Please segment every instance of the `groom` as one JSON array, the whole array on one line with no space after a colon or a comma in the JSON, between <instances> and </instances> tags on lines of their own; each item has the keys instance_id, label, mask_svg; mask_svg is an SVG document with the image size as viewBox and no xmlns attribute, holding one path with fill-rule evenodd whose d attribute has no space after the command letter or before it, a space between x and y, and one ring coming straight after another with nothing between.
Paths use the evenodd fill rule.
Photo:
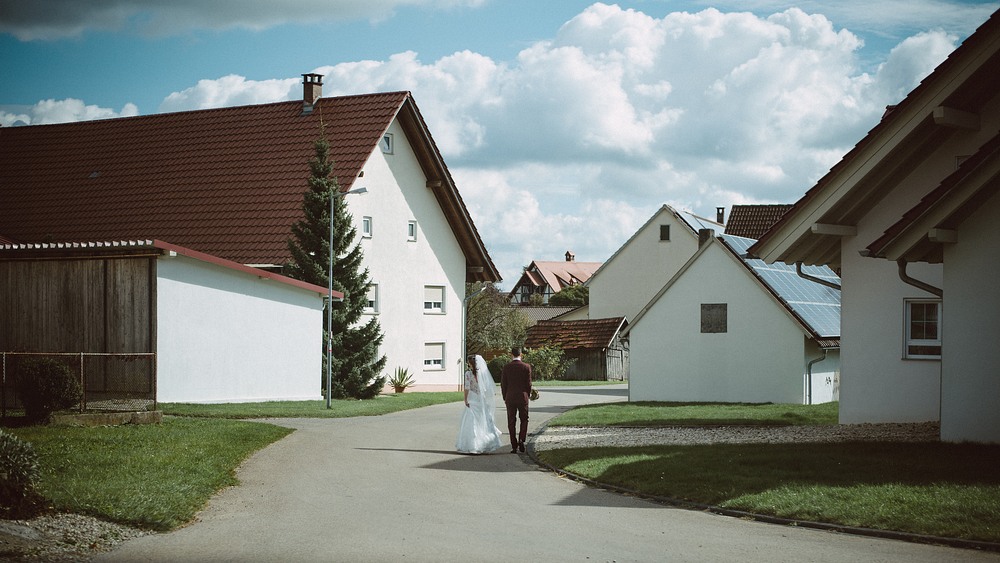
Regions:
<instances>
[{"instance_id":1,"label":"groom","mask_svg":"<svg viewBox=\"0 0 1000 563\"><path fill-rule=\"evenodd\" d=\"M532 366L521 360L521 348L516 346L511 349L513 360L502 369L501 376L501 392L506 405L508 429L512 447L511 453L525 452L524 444L527 436L528 405L532 384ZM519 431L515 434L517 417L521 417Z\"/></svg>"}]
</instances>

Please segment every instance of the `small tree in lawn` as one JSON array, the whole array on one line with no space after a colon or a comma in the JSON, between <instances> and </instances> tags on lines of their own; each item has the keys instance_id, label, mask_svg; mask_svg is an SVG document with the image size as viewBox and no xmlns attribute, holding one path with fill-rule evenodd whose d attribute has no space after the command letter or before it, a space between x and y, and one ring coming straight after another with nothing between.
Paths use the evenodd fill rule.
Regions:
<instances>
[{"instance_id":1,"label":"small tree in lawn","mask_svg":"<svg viewBox=\"0 0 1000 563\"><path fill-rule=\"evenodd\" d=\"M381 373L386 363L386 356L380 356L379 349L383 336L376 317L372 317L364 324L358 324L365 306L370 279L367 268L361 270L363 255L359 244L355 244L356 229L341 197L339 183L332 175L333 163L329 157L330 145L321 129L321 137L315 143L315 156L310 162L309 190L305 192L303 204L304 218L292 226L293 237L287 242L293 259L286 269L289 276L324 287L328 285L331 198L337 198L334 219L334 250L333 289L344 293L344 302L332 304L332 327L327 327L327 318L324 314L324 352L328 338L332 333L332 382L331 397L365 399L377 396L387 380ZM326 357L325 353L320 387L326 387Z\"/></svg>"}]
</instances>

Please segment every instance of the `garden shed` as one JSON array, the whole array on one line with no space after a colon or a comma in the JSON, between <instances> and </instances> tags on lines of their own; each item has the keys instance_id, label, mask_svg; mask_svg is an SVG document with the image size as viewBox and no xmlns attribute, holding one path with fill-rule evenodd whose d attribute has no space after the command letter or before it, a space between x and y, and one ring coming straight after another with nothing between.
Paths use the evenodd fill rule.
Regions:
<instances>
[{"instance_id":1,"label":"garden shed","mask_svg":"<svg viewBox=\"0 0 1000 563\"><path fill-rule=\"evenodd\" d=\"M628 323L624 317L613 318L572 320L568 321L546 320L540 321L528 329L525 347L529 349L545 346L558 346L563 350L566 358L575 360L565 375L565 379L616 381L628 381L629 363L628 345L620 338L621 333Z\"/></svg>"},{"instance_id":2,"label":"garden shed","mask_svg":"<svg viewBox=\"0 0 1000 563\"><path fill-rule=\"evenodd\" d=\"M327 289L157 240L80 243L0 244L0 347L6 367L32 354L58 357L83 379L87 403L130 401L132 409L141 409L157 401L208 403L277 400L321 399L322 315ZM5 380L5 405L10 394Z\"/></svg>"}]
</instances>

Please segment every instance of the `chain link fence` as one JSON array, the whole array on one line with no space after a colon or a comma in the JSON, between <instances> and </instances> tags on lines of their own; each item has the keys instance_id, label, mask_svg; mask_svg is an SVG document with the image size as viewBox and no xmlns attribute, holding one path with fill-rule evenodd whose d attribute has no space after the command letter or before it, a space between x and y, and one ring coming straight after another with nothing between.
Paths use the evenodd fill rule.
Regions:
<instances>
[{"instance_id":1,"label":"chain link fence","mask_svg":"<svg viewBox=\"0 0 1000 563\"><path fill-rule=\"evenodd\" d=\"M149 411L156 409L156 353L44 353L0 352L0 416L7 417L10 411L17 411L22 408L18 395L16 381L20 374L20 367L32 359L50 358L66 365L75 376L79 378L83 392L80 402L73 410L80 412L126 412Z\"/></svg>"}]
</instances>

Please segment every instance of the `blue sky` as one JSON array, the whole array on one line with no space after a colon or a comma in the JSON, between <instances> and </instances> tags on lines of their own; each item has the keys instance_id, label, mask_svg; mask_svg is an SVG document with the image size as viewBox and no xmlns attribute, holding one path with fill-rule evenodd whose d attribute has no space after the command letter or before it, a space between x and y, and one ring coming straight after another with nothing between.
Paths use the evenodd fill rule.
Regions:
<instances>
[{"instance_id":1,"label":"blue sky","mask_svg":"<svg viewBox=\"0 0 1000 563\"><path fill-rule=\"evenodd\" d=\"M512 0L288 0L282 2L171 0L0 0L0 125L81 120L276 101L301 96L300 74L313 71L325 74L324 96L394 90L412 91L508 288L530 260L558 260L569 249L584 261L605 261L664 202L713 218L715 207L744 203L793 203L876 123L886 104L896 103L996 9L1000 3L950 0L817 1L723 0L718 2L649 0L612 3Z\"/></svg>"}]
</instances>

